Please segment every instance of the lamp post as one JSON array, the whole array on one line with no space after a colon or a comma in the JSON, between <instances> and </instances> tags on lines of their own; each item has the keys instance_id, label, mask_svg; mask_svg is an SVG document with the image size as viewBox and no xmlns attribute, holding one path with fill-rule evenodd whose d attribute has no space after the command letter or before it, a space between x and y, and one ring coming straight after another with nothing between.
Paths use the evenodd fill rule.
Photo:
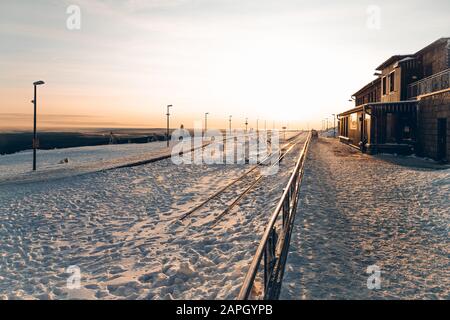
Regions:
<instances>
[{"instance_id":1,"label":"lamp post","mask_svg":"<svg viewBox=\"0 0 450 320\"><path fill-rule=\"evenodd\" d=\"M245 125L246 126L245 133L247 133L248 123L248 118L246 118Z\"/></svg>"},{"instance_id":2,"label":"lamp post","mask_svg":"<svg viewBox=\"0 0 450 320\"><path fill-rule=\"evenodd\" d=\"M172 105L167 105L167 114L166 112L167 120L167 129L166 133L167 143L167 147L169 147L169 118L170 114L169 109L170 107L171 109Z\"/></svg>"},{"instance_id":3,"label":"lamp post","mask_svg":"<svg viewBox=\"0 0 450 320\"><path fill-rule=\"evenodd\" d=\"M207 117L209 113L210 112L206 112L205 115L205 128L204 135L206 138L207 126Z\"/></svg>"},{"instance_id":4,"label":"lamp post","mask_svg":"<svg viewBox=\"0 0 450 320\"><path fill-rule=\"evenodd\" d=\"M259 129L259 119L257 117L256 127L256 131L258 135Z\"/></svg>"},{"instance_id":5,"label":"lamp post","mask_svg":"<svg viewBox=\"0 0 450 320\"><path fill-rule=\"evenodd\" d=\"M231 136L231 129L232 115L229 115L229 133Z\"/></svg>"},{"instance_id":6,"label":"lamp post","mask_svg":"<svg viewBox=\"0 0 450 320\"><path fill-rule=\"evenodd\" d=\"M336 114L332 114L333 118L333 136L335 139L336 135L336 124L335 122L336 118Z\"/></svg>"},{"instance_id":7,"label":"lamp post","mask_svg":"<svg viewBox=\"0 0 450 320\"><path fill-rule=\"evenodd\" d=\"M356 97L354 96L349 97L352 98L347 100L350 102L354 102L356 99Z\"/></svg>"},{"instance_id":8,"label":"lamp post","mask_svg":"<svg viewBox=\"0 0 450 320\"><path fill-rule=\"evenodd\" d=\"M33 171L36 171L36 150L38 146L37 131L36 118L37 120L37 86L42 85L46 84L45 83L45 82L41 80L33 83L34 87L34 98L32 102L34 106L34 115L33 144Z\"/></svg>"}]
</instances>

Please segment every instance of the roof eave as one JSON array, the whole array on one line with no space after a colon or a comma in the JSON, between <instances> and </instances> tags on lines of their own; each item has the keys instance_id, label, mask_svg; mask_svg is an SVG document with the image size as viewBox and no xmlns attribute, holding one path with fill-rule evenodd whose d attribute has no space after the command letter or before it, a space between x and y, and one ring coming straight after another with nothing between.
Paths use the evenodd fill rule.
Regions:
<instances>
[{"instance_id":1,"label":"roof eave","mask_svg":"<svg viewBox=\"0 0 450 320\"><path fill-rule=\"evenodd\" d=\"M408 54L404 55L396 55L392 56L386 60L380 65L374 70L381 71L385 68L385 67L394 63L407 57L414 57L414 54Z\"/></svg>"},{"instance_id":2,"label":"roof eave","mask_svg":"<svg viewBox=\"0 0 450 320\"><path fill-rule=\"evenodd\" d=\"M377 77L379 78L373 80L360 89L355 93L351 96L355 96L361 92L365 90L369 87L377 84L377 82L381 82L381 78Z\"/></svg>"}]
</instances>

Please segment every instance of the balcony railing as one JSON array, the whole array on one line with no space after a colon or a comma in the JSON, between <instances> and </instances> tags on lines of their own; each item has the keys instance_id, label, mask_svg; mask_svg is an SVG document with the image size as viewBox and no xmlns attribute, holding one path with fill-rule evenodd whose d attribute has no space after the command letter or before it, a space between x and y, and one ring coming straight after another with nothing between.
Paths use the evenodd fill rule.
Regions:
<instances>
[{"instance_id":1,"label":"balcony railing","mask_svg":"<svg viewBox=\"0 0 450 320\"><path fill-rule=\"evenodd\" d=\"M450 68L445 70L428 77L420 80L409 85L407 91L408 99L412 99L418 97L418 96L435 92L446 89L450 87Z\"/></svg>"}]
</instances>

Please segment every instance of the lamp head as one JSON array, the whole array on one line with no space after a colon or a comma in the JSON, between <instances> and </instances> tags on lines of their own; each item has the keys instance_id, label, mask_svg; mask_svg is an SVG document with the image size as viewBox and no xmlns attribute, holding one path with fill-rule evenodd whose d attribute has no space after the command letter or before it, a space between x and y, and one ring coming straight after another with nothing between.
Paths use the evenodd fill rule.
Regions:
<instances>
[{"instance_id":1,"label":"lamp head","mask_svg":"<svg viewBox=\"0 0 450 320\"><path fill-rule=\"evenodd\" d=\"M45 84L45 82L41 80L37 81L32 84L36 86Z\"/></svg>"}]
</instances>

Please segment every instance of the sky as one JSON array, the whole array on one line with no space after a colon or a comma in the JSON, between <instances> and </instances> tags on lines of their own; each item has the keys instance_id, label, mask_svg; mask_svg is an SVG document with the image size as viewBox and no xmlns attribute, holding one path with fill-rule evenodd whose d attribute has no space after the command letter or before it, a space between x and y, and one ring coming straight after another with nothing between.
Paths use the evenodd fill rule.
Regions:
<instances>
[{"instance_id":1,"label":"sky","mask_svg":"<svg viewBox=\"0 0 450 320\"><path fill-rule=\"evenodd\" d=\"M33 110L31 102L33 91L32 82L43 79L47 84L38 88L38 125L42 128L89 127L165 127L166 105L172 104L171 123L173 127L194 127L194 121L202 121L208 111L208 127L226 128L231 114L233 128L242 128L247 117L250 127L256 127L256 118L262 128L267 122L267 127L320 128L322 120L349 108L353 105L348 100L352 94L374 78L374 69L391 55L413 53L441 37L450 36L450 1L388 1L225 0L1 0L0 5L0 129L31 129ZM80 20L69 10L75 5L80 11ZM69 27L79 20L79 29Z\"/></svg>"}]
</instances>

